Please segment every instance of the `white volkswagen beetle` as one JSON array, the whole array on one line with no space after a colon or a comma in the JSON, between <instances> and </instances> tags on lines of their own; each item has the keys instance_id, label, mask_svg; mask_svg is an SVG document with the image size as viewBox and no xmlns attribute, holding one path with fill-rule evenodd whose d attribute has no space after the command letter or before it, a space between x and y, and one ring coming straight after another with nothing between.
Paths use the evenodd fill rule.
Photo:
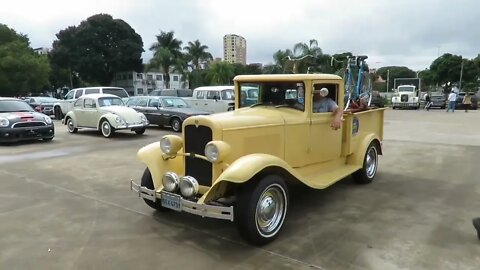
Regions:
<instances>
[{"instance_id":1,"label":"white volkswagen beetle","mask_svg":"<svg viewBox=\"0 0 480 270\"><path fill-rule=\"evenodd\" d=\"M67 113L62 122L67 125L67 128L70 133L76 133L79 128L93 128L99 130L105 138L112 137L116 130L129 129L140 135L144 133L148 124L149 124L144 114L138 112L131 108L125 106L121 98L117 96L109 94L89 94L81 97L74 102L73 110Z\"/></svg>"}]
</instances>

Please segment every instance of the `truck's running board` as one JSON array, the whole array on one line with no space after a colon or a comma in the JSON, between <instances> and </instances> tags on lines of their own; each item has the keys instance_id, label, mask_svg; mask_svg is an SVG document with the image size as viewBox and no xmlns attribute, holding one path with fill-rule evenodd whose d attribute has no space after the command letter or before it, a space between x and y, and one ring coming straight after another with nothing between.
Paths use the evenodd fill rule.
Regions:
<instances>
[{"instance_id":1,"label":"truck's running board","mask_svg":"<svg viewBox=\"0 0 480 270\"><path fill-rule=\"evenodd\" d=\"M336 167L332 170L327 171L317 170L316 172L312 172L312 170L308 170L308 172L301 170L298 171L302 174L304 183L309 186L316 189L323 189L333 184L339 180L348 176L360 169L362 169L358 166L352 165L343 165L345 166Z\"/></svg>"}]
</instances>

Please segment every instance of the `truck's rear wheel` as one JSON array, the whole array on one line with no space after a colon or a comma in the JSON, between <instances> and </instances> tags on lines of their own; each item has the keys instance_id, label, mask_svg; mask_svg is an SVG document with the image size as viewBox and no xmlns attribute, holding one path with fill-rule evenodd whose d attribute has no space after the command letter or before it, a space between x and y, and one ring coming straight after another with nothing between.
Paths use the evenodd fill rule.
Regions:
<instances>
[{"instance_id":1,"label":"truck's rear wheel","mask_svg":"<svg viewBox=\"0 0 480 270\"><path fill-rule=\"evenodd\" d=\"M378 166L378 147L376 142L371 142L365 154L363 165L362 169L356 171L353 175L355 181L360 184L367 184L372 182L375 178Z\"/></svg>"},{"instance_id":2,"label":"truck's rear wheel","mask_svg":"<svg viewBox=\"0 0 480 270\"><path fill-rule=\"evenodd\" d=\"M145 187L149 189L154 190L155 188L154 186L152 177L150 172L148 168L146 168L142 176L141 181L141 186ZM161 204L160 200L158 200L154 202L150 200L143 198L144 202L149 206L154 209L160 211L167 211L168 209L161 206Z\"/></svg>"},{"instance_id":3,"label":"truck's rear wheel","mask_svg":"<svg viewBox=\"0 0 480 270\"><path fill-rule=\"evenodd\" d=\"M258 182L249 184L239 191L234 213L237 227L240 233L246 240L255 245L263 245L275 239L278 235L281 229L286 216L289 202L287 187L281 177L276 175L268 175Z\"/></svg>"}]
</instances>

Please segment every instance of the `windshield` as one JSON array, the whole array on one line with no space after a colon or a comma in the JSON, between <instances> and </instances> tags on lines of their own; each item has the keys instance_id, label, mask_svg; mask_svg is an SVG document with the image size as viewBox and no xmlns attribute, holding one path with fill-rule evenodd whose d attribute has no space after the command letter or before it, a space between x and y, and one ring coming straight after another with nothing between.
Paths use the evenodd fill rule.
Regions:
<instances>
[{"instance_id":1,"label":"windshield","mask_svg":"<svg viewBox=\"0 0 480 270\"><path fill-rule=\"evenodd\" d=\"M0 113L11 112L30 112L34 111L31 107L30 105L23 101L11 100L1 100L0 103Z\"/></svg>"},{"instance_id":2,"label":"windshield","mask_svg":"<svg viewBox=\"0 0 480 270\"><path fill-rule=\"evenodd\" d=\"M414 87L412 86L399 86L398 89L399 92L412 92L414 91Z\"/></svg>"},{"instance_id":3,"label":"windshield","mask_svg":"<svg viewBox=\"0 0 480 270\"><path fill-rule=\"evenodd\" d=\"M103 88L103 93L106 94L110 94L115 95L122 98L126 98L129 97L127 92L122 88Z\"/></svg>"},{"instance_id":4,"label":"windshield","mask_svg":"<svg viewBox=\"0 0 480 270\"><path fill-rule=\"evenodd\" d=\"M188 105L183 99L179 98L166 98L162 100L162 103L164 107L172 107L179 108L188 107Z\"/></svg>"},{"instance_id":5,"label":"windshield","mask_svg":"<svg viewBox=\"0 0 480 270\"><path fill-rule=\"evenodd\" d=\"M304 91L305 87L303 82L297 82L287 81L285 82L257 82L239 83L240 92L239 95L240 101L239 108L243 107L259 105L282 107L287 107L299 110L304 111Z\"/></svg>"},{"instance_id":6,"label":"windshield","mask_svg":"<svg viewBox=\"0 0 480 270\"><path fill-rule=\"evenodd\" d=\"M233 100L235 99L234 92L232 89L227 89L229 90L222 90L221 93L221 99L224 100Z\"/></svg>"},{"instance_id":7,"label":"windshield","mask_svg":"<svg viewBox=\"0 0 480 270\"><path fill-rule=\"evenodd\" d=\"M100 107L109 106L124 106L122 99L114 97L102 97L104 98L99 98L98 101Z\"/></svg>"}]
</instances>

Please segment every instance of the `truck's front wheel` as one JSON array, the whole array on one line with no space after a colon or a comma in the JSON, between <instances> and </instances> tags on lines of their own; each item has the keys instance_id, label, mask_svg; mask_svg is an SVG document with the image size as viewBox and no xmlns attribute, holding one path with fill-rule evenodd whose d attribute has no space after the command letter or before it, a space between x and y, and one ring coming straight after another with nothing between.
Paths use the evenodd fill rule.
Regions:
<instances>
[{"instance_id":1,"label":"truck's front wheel","mask_svg":"<svg viewBox=\"0 0 480 270\"><path fill-rule=\"evenodd\" d=\"M354 179L357 183L362 184L367 184L372 182L376 175L377 170L378 166L378 151L376 142L371 142L367 150L365 155L362 169L359 170L353 174Z\"/></svg>"},{"instance_id":2,"label":"truck's front wheel","mask_svg":"<svg viewBox=\"0 0 480 270\"><path fill-rule=\"evenodd\" d=\"M150 172L148 168L146 168L142 176L141 181L141 186L153 190L155 189L154 186L152 177ZM145 203L149 206L159 211L164 211L169 210L161 206L161 204L160 200L158 200L154 202L150 200L144 198Z\"/></svg>"},{"instance_id":3,"label":"truck's front wheel","mask_svg":"<svg viewBox=\"0 0 480 270\"><path fill-rule=\"evenodd\" d=\"M249 184L240 190L237 197L237 201L235 209L235 216L236 224L240 233L246 240L255 245L263 245L275 239L278 235L281 229L286 216L289 202L288 191L287 187L282 178L276 175L268 175L256 183Z\"/></svg>"}]
</instances>

